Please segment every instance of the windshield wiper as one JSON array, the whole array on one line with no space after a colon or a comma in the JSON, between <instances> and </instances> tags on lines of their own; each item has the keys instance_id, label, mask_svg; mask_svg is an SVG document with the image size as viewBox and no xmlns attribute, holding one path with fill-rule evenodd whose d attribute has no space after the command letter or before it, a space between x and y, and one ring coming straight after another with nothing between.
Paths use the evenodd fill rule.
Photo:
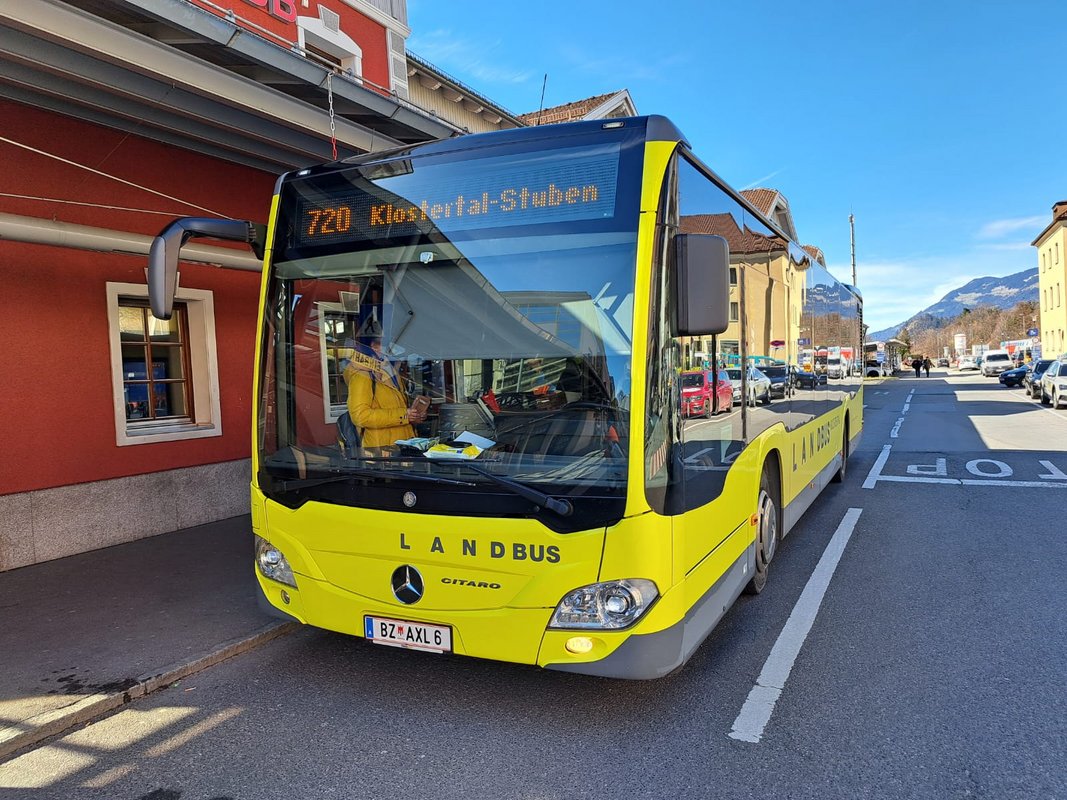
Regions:
<instances>
[{"instance_id":1,"label":"windshield wiper","mask_svg":"<svg viewBox=\"0 0 1067 800\"><path fill-rule=\"evenodd\" d=\"M281 479L271 477L271 487L279 491L284 492L343 482L355 478L371 478L396 477L408 480L431 483L439 485L472 486L477 485L469 481L406 472L366 469L362 470L348 470L344 472L315 478ZM562 516L569 516L573 511L573 505L567 500L559 500L528 486L481 469L464 460L438 459L432 463L445 463L462 467L470 470L511 491L521 497Z\"/></svg>"},{"instance_id":2,"label":"windshield wiper","mask_svg":"<svg viewBox=\"0 0 1067 800\"><path fill-rule=\"evenodd\" d=\"M491 481L510 490L515 494L553 512L565 517L570 515L573 511L573 505L567 500L559 500L531 487L508 478L500 476L482 469L465 460L440 460L436 463L448 463L463 467L487 478Z\"/></svg>"},{"instance_id":3,"label":"windshield wiper","mask_svg":"<svg viewBox=\"0 0 1067 800\"><path fill-rule=\"evenodd\" d=\"M353 478L400 478L406 480L444 485L471 486L477 485L472 482L401 471L362 469L356 469L314 478L280 479L271 476L271 487L283 492L329 484L344 482Z\"/></svg>"}]
</instances>

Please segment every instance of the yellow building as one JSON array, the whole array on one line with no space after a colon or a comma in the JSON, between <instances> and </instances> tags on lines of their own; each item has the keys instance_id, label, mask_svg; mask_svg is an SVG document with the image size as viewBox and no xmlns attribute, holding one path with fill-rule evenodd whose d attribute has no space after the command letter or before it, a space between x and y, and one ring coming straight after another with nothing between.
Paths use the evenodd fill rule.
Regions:
<instances>
[{"instance_id":1,"label":"yellow building","mask_svg":"<svg viewBox=\"0 0 1067 800\"><path fill-rule=\"evenodd\" d=\"M1067 201L1060 201L1053 205L1051 222L1031 244L1038 249L1040 328L1043 356L1055 357L1067 351L1067 296L1067 241Z\"/></svg>"}]
</instances>

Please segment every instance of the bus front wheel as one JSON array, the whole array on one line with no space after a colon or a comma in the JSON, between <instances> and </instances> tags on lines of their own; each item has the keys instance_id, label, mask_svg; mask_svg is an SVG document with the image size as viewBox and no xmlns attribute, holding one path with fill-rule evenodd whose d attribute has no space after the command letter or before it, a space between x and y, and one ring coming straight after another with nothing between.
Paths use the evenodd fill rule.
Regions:
<instances>
[{"instance_id":1,"label":"bus front wheel","mask_svg":"<svg viewBox=\"0 0 1067 800\"><path fill-rule=\"evenodd\" d=\"M761 593L767 582L769 566L776 552L780 539L780 503L778 483L771 464L766 464L761 477L757 506L758 527L755 545L755 572L745 588L746 593L755 595Z\"/></svg>"}]
</instances>

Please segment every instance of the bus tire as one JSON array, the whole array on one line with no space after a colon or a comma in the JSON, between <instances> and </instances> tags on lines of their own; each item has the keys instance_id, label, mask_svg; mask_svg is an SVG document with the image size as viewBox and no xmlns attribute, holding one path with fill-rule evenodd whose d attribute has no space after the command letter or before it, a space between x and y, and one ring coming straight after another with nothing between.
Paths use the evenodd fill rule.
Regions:
<instances>
[{"instance_id":1,"label":"bus tire","mask_svg":"<svg viewBox=\"0 0 1067 800\"><path fill-rule=\"evenodd\" d=\"M778 484L777 473L772 463L768 461L763 469L757 503L758 528L755 544L755 567L753 575L744 590L746 594L756 595L762 592L767 582L769 567L781 540L780 523L781 516L780 507L780 489Z\"/></svg>"},{"instance_id":2,"label":"bus tire","mask_svg":"<svg viewBox=\"0 0 1067 800\"><path fill-rule=\"evenodd\" d=\"M839 467L832 477L832 483L842 483L846 477L849 445L849 426L846 418L843 428L843 440L841 450L841 462Z\"/></svg>"}]
</instances>

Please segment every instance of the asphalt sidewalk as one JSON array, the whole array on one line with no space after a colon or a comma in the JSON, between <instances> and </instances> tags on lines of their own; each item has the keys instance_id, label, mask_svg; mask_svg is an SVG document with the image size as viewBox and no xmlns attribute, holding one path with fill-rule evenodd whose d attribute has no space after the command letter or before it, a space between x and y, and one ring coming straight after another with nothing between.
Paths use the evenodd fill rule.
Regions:
<instances>
[{"instance_id":1,"label":"asphalt sidewalk","mask_svg":"<svg viewBox=\"0 0 1067 800\"><path fill-rule=\"evenodd\" d=\"M270 619L257 607L250 516L242 516L6 572L0 572L0 758L98 716L136 698L292 630L298 625Z\"/></svg>"}]
</instances>

